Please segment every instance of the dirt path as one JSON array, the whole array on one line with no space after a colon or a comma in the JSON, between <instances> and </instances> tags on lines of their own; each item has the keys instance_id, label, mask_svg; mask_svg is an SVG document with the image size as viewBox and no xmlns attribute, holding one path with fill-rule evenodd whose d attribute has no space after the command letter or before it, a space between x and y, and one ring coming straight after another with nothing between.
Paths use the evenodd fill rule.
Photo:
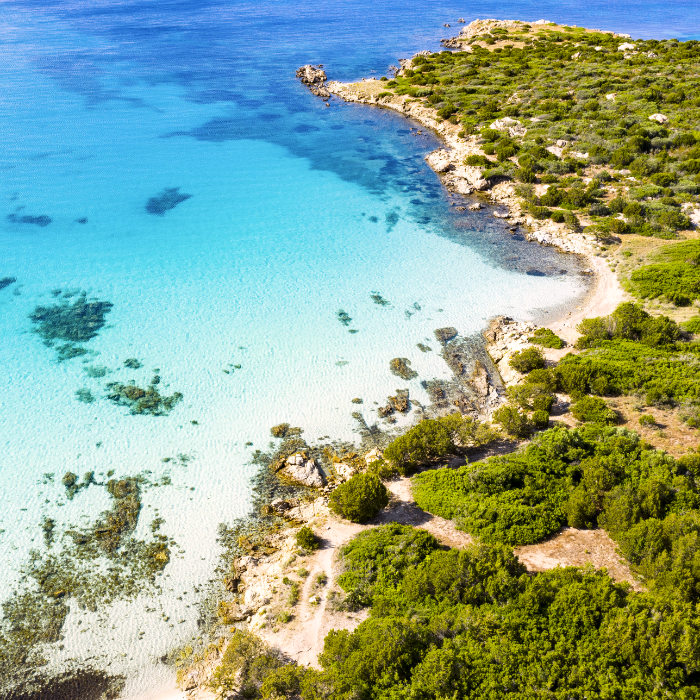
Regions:
<instances>
[{"instance_id":1,"label":"dirt path","mask_svg":"<svg viewBox=\"0 0 700 700\"><path fill-rule=\"evenodd\" d=\"M340 610L334 605L334 598L342 599L342 592L337 585L340 568L338 554L339 549L356 535L364 530L395 521L431 532L446 547L465 548L474 541L470 535L457 529L453 522L422 511L412 499L410 479L405 477L387 483L392 497L389 506L372 522L364 525L354 524L328 514L318 515L308 523L322 540L321 549L290 565L287 572L290 577L296 576L300 566L309 571L301 586L299 600L293 610L293 617L288 623L270 623L254 631L272 646L283 651L290 659L307 666L318 667L318 658L323 648L325 638L330 630L353 629L368 616L366 610L354 613ZM596 568L606 568L614 580L630 582L634 588L639 588L626 563L621 558L613 541L601 530L589 531L567 528L548 541L516 549L515 553L530 571L542 571L561 566L583 566L590 563ZM318 584L318 575L324 575L327 581L323 586ZM280 596L287 595L287 586L280 588Z\"/></svg>"}]
</instances>

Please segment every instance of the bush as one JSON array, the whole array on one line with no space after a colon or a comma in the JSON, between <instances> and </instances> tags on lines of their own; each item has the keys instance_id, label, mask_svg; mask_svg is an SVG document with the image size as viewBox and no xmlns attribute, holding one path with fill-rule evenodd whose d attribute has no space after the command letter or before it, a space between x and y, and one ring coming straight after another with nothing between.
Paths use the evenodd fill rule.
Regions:
<instances>
[{"instance_id":1,"label":"bush","mask_svg":"<svg viewBox=\"0 0 700 700\"><path fill-rule=\"evenodd\" d=\"M549 423L549 419L550 413L546 410L535 410L532 415L532 422L535 428L539 430L545 429Z\"/></svg>"},{"instance_id":2,"label":"bush","mask_svg":"<svg viewBox=\"0 0 700 700\"><path fill-rule=\"evenodd\" d=\"M549 348L559 349L563 348L566 343L550 329L541 327L536 329L532 336L528 338L528 342Z\"/></svg>"},{"instance_id":3,"label":"bush","mask_svg":"<svg viewBox=\"0 0 700 700\"><path fill-rule=\"evenodd\" d=\"M308 551L314 551L320 548L320 541L319 539L308 526L303 526L297 533L295 539L297 546Z\"/></svg>"},{"instance_id":4,"label":"bush","mask_svg":"<svg viewBox=\"0 0 700 700\"><path fill-rule=\"evenodd\" d=\"M482 155L472 154L467 156L464 160L464 164L470 166L489 167L493 164L489 159Z\"/></svg>"},{"instance_id":5,"label":"bush","mask_svg":"<svg viewBox=\"0 0 700 700\"><path fill-rule=\"evenodd\" d=\"M585 396L576 401L571 407L571 414L578 420L582 422L589 422L605 424L612 424L617 422L618 416L616 412L607 406L604 400L595 396Z\"/></svg>"},{"instance_id":6,"label":"bush","mask_svg":"<svg viewBox=\"0 0 700 700\"><path fill-rule=\"evenodd\" d=\"M700 241L685 241L666 246L654 256L655 262L637 269L633 271L630 277L630 289L637 296L641 298L653 298L664 297L668 300L674 302L680 299L680 305L686 305L696 299L700 298Z\"/></svg>"},{"instance_id":7,"label":"bush","mask_svg":"<svg viewBox=\"0 0 700 700\"><path fill-rule=\"evenodd\" d=\"M422 421L410 429L403 435L398 437L384 449L384 459L395 467L402 474L410 474L420 467L444 457L453 452L454 446L450 432L439 420L427 419Z\"/></svg>"},{"instance_id":8,"label":"bush","mask_svg":"<svg viewBox=\"0 0 700 700\"><path fill-rule=\"evenodd\" d=\"M697 315L682 323L681 325L684 330L690 333L696 334L700 334L700 315Z\"/></svg>"},{"instance_id":9,"label":"bush","mask_svg":"<svg viewBox=\"0 0 700 700\"><path fill-rule=\"evenodd\" d=\"M520 411L516 405L508 404L497 409L493 415L493 421L501 426L506 433L514 437L523 439L529 436L532 431L533 426L526 414Z\"/></svg>"},{"instance_id":10,"label":"bush","mask_svg":"<svg viewBox=\"0 0 700 700\"><path fill-rule=\"evenodd\" d=\"M541 351L536 348L526 348L513 354L509 361L510 367L523 374L525 374L535 369L545 368L545 361Z\"/></svg>"},{"instance_id":11,"label":"bush","mask_svg":"<svg viewBox=\"0 0 700 700\"><path fill-rule=\"evenodd\" d=\"M375 474L368 473L361 473L353 476L346 482L338 486L332 493L329 500L329 505L332 511L341 517L357 523L364 523L376 516L389 503L389 496L386 488Z\"/></svg>"}]
</instances>

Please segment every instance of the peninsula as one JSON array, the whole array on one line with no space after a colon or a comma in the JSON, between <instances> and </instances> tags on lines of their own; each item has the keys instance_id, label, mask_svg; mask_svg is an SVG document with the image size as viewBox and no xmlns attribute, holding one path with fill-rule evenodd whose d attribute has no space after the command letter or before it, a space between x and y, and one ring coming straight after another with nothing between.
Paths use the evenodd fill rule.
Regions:
<instances>
[{"instance_id":1,"label":"peninsula","mask_svg":"<svg viewBox=\"0 0 700 700\"><path fill-rule=\"evenodd\" d=\"M263 461L260 479L286 485L286 492L260 490L254 519L225 533L226 553L208 637L183 649L178 660L180 688L191 697L303 698L635 698L696 697L700 675L700 314L700 130L700 42L653 41L544 22L477 20L445 43L446 50L405 59L392 77L349 83L329 82L321 67L304 66L297 75L319 96L393 109L441 135L445 145L426 158L448 188L477 209L482 196L507 207L509 221L536 241L587 257L597 280L584 307L546 328L498 317L483 335L503 390L494 394L492 379L481 384L492 398L478 416L452 402L397 436L369 439L361 447L329 450L306 444L293 427L274 426L278 449ZM449 329L435 330L447 362L456 339ZM401 410L402 397L390 397L391 410Z\"/></svg>"}]
</instances>

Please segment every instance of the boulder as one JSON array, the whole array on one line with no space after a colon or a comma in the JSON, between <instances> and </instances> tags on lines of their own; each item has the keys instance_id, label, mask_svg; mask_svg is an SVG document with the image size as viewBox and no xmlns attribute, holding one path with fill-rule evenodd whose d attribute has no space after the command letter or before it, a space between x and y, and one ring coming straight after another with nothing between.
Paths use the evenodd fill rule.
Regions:
<instances>
[{"instance_id":1,"label":"boulder","mask_svg":"<svg viewBox=\"0 0 700 700\"><path fill-rule=\"evenodd\" d=\"M313 94L324 99L330 98L330 93L325 86L327 77L322 64L316 65L307 64L298 68L296 72L296 77L305 85L306 85Z\"/></svg>"},{"instance_id":2,"label":"boulder","mask_svg":"<svg viewBox=\"0 0 700 700\"><path fill-rule=\"evenodd\" d=\"M452 167L452 163L449 152L444 149L437 149L426 156L426 161L433 170L438 173L443 173L448 171Z\"/></svg>"},{"instance_id":3,"label":"boulder","mask_svg":"<svg viewBox=\"0 0 700 700\"><path fill-rule=\"evenodd\" d=\"M490 128L502 131L507 131L510 136L513 137L524 136L527 130L518 120L511 117L504 117L494 121L490 126Z\"/></svg>"},{"instance_id":4,"label":"boulder","mask_svg":"<svg viewBox=\"0 0 700 700\"><path fill-rule=\"evenodd\" d=\"M437 340L442 343L446 343L454 338L458 335L457 329L453 327L442 327L434 330L434 334Z\"/></svg>"},{"instance_id":5,"label":"boulder","mask_svg":"<svg viewBox=\"0 0 700 700\"><path fill-rule=\"evenodd\" d=\"M300 452L292 455L285 460L283 471L287 477L303 485L314 488L319 488L324 485L325 480L315 460Z\"/></svg>"},{"instance_id":6,"label":"boulder","mask_svg":"<svg viewBox=\"0 0 700 700\"><path fill-rule=\"evenodd\" d=\"M376 447L365 454L364 458L367 465L369 466L374 462L383 458L383 454L381 450Z\"/></svg>"},{"instance_id":7,"label":"boulder","mask_svg":"<svg viewBox=\"0 0 700 700\"><path fill-rule=\"evenodd\" d=\"M664 123L668 122L668 118L666 115L659 113L654 113L647 118L660 124L664 124Z\"/></svg>"}]
</instances>

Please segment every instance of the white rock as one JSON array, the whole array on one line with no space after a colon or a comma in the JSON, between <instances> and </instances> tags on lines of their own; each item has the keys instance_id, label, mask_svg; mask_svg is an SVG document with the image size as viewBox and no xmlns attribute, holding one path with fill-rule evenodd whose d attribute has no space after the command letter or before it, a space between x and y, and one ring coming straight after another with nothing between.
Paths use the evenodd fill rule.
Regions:
<instances>
[{"instance_id":1,"label":"white rock","mask_svg":"<svg viewBox=\"0 0 700 700\"><path fill-rule=\"evenodd\" d=\"M659 123L662 124L666 123L668 121L668 117L666 115L659 113L654 113L648 117L648 119Z\"/></svg>"},{"instance_id":2,"label":"white rock","mask_svg":"<svg viewBox=\"0 0 700 700\"><path fill-rule=\"evenodd\" d=\"M308 459L301 453L296 453L287 458L284 470L286 475L290 478L304 485L311 487L318 488L323 486L325 482L322 474L314 459Z\"/></svg>"},{"instance_id":3,"label":"white rock","mask_svg":"<svg viewBox=\"0 0 700 700\"><path fill-rule=\"evenodd\" d=\"M560 139L556 141L556 146L560 148L563 148L567 146L569 142L563 139Z\"/></svg>"},{"instance_id":4,"label":"white rock","mask_svg":"<svg viewBox=\"0 0 700 700\"><path fill-rule=\"evenodd\" d=\"M478 211L482 209L482 207L481 203L477 202L476 202L469 205L468 204L468 209L471 211Z\"/></svg>"},{"instance_id":5,"label":"white rock","mask_svg":"<svg viewBox=\"0 0 700 700\"><path fill-rule=\"evenodd\" d=\"M572 151L571 154L573 157L585 160L589 158L589 153L585 153L577 151Z\"/></svg>"},{"instance_id":6,"label":"white rock","mask_svg":"<svg viewBox=\"0 0 700 700\"><path fill-rule=\"evenodd\" d=\"M580 51L573 54L572 54L571 58L573 59L577 59L581 56L581 52Z\"/></svg>"},{"instance_id":7,"label":"white rock","mask_svg":"<svg viewBox=\"0 0 700 700\"><path fill-rule=\"evenodd\" d=\"M520 121L511 117L504 117L494 121L490 126L490 128L498 130L507 130L511 137L524 136L527 131Z\"/></svg>"},{"instance_id":8,"label":"white rock","mask_svg":"<svg viewBox=\"0 0 700 700\"><path fill-rule=\"evenodd\" d=\"M561 158L563 152L563 148L556 146L549 146L545 149L554 155L558 158Z\"/></svg>"},{"instance_id":9,"label":"white rock","mask_svg":"<svg viewBox=\"0 0 700 700\"><path fill-rule=\"evenodd\" d=\"M631 51L635 49L636 45L632 43L626 42L621 44L618 47L618 51Z\"/></svg>"},{"instance_id":10,"label":"white rock","mask_svg":"<svg viewBox=\"0 0 700 700\"><path fill-rule=\"evenodd\" d=\"M375 461L382 459L383 455L382 451L377 448L374 448L365 454L364 458L367 465L371 465Z\"/></svg>"},{"instance_id":11,"label":"white rock","mask_svg":"<svg viewBox=\"0 0 700 700\"><path fill-rule=\"evenodd\" d=\"M341 481L346 481L352 477L355 472L352 466L347 464L343 462L333 464L334 468L336 474Z\"/></svg>"},{"instance_id":12,"label":"white rock","mask_svg":"<svg viewBox=\"0 0 700 700\"><path fill-rule=\"evenodd\" d=\"M685 203L682 205L682 209L693 225L696 228L700 227L700 206L693 203Z\"/></svg>"},{"instance_id":13,"label":"white rock","mask_svg":"<svg viewBox=\"0 0 700 700\"><path fill-rule=\"evenodd\" d=\"M446 149L437 149L427 155L425 159L429 166L437 173L443 173L448 171L452 166L450 154Z\"/></svg>"},{"instance_id":14,"label":"white rock","mask_svg":"<svg viewBox=\"0 0 700 700\"><path fill-rule=\"evenodd\" d=\"M609 93L605 95L605 99L608 101L610 101L614 102L616 99L616 93Z\"/></svg>"}]
</instances>

